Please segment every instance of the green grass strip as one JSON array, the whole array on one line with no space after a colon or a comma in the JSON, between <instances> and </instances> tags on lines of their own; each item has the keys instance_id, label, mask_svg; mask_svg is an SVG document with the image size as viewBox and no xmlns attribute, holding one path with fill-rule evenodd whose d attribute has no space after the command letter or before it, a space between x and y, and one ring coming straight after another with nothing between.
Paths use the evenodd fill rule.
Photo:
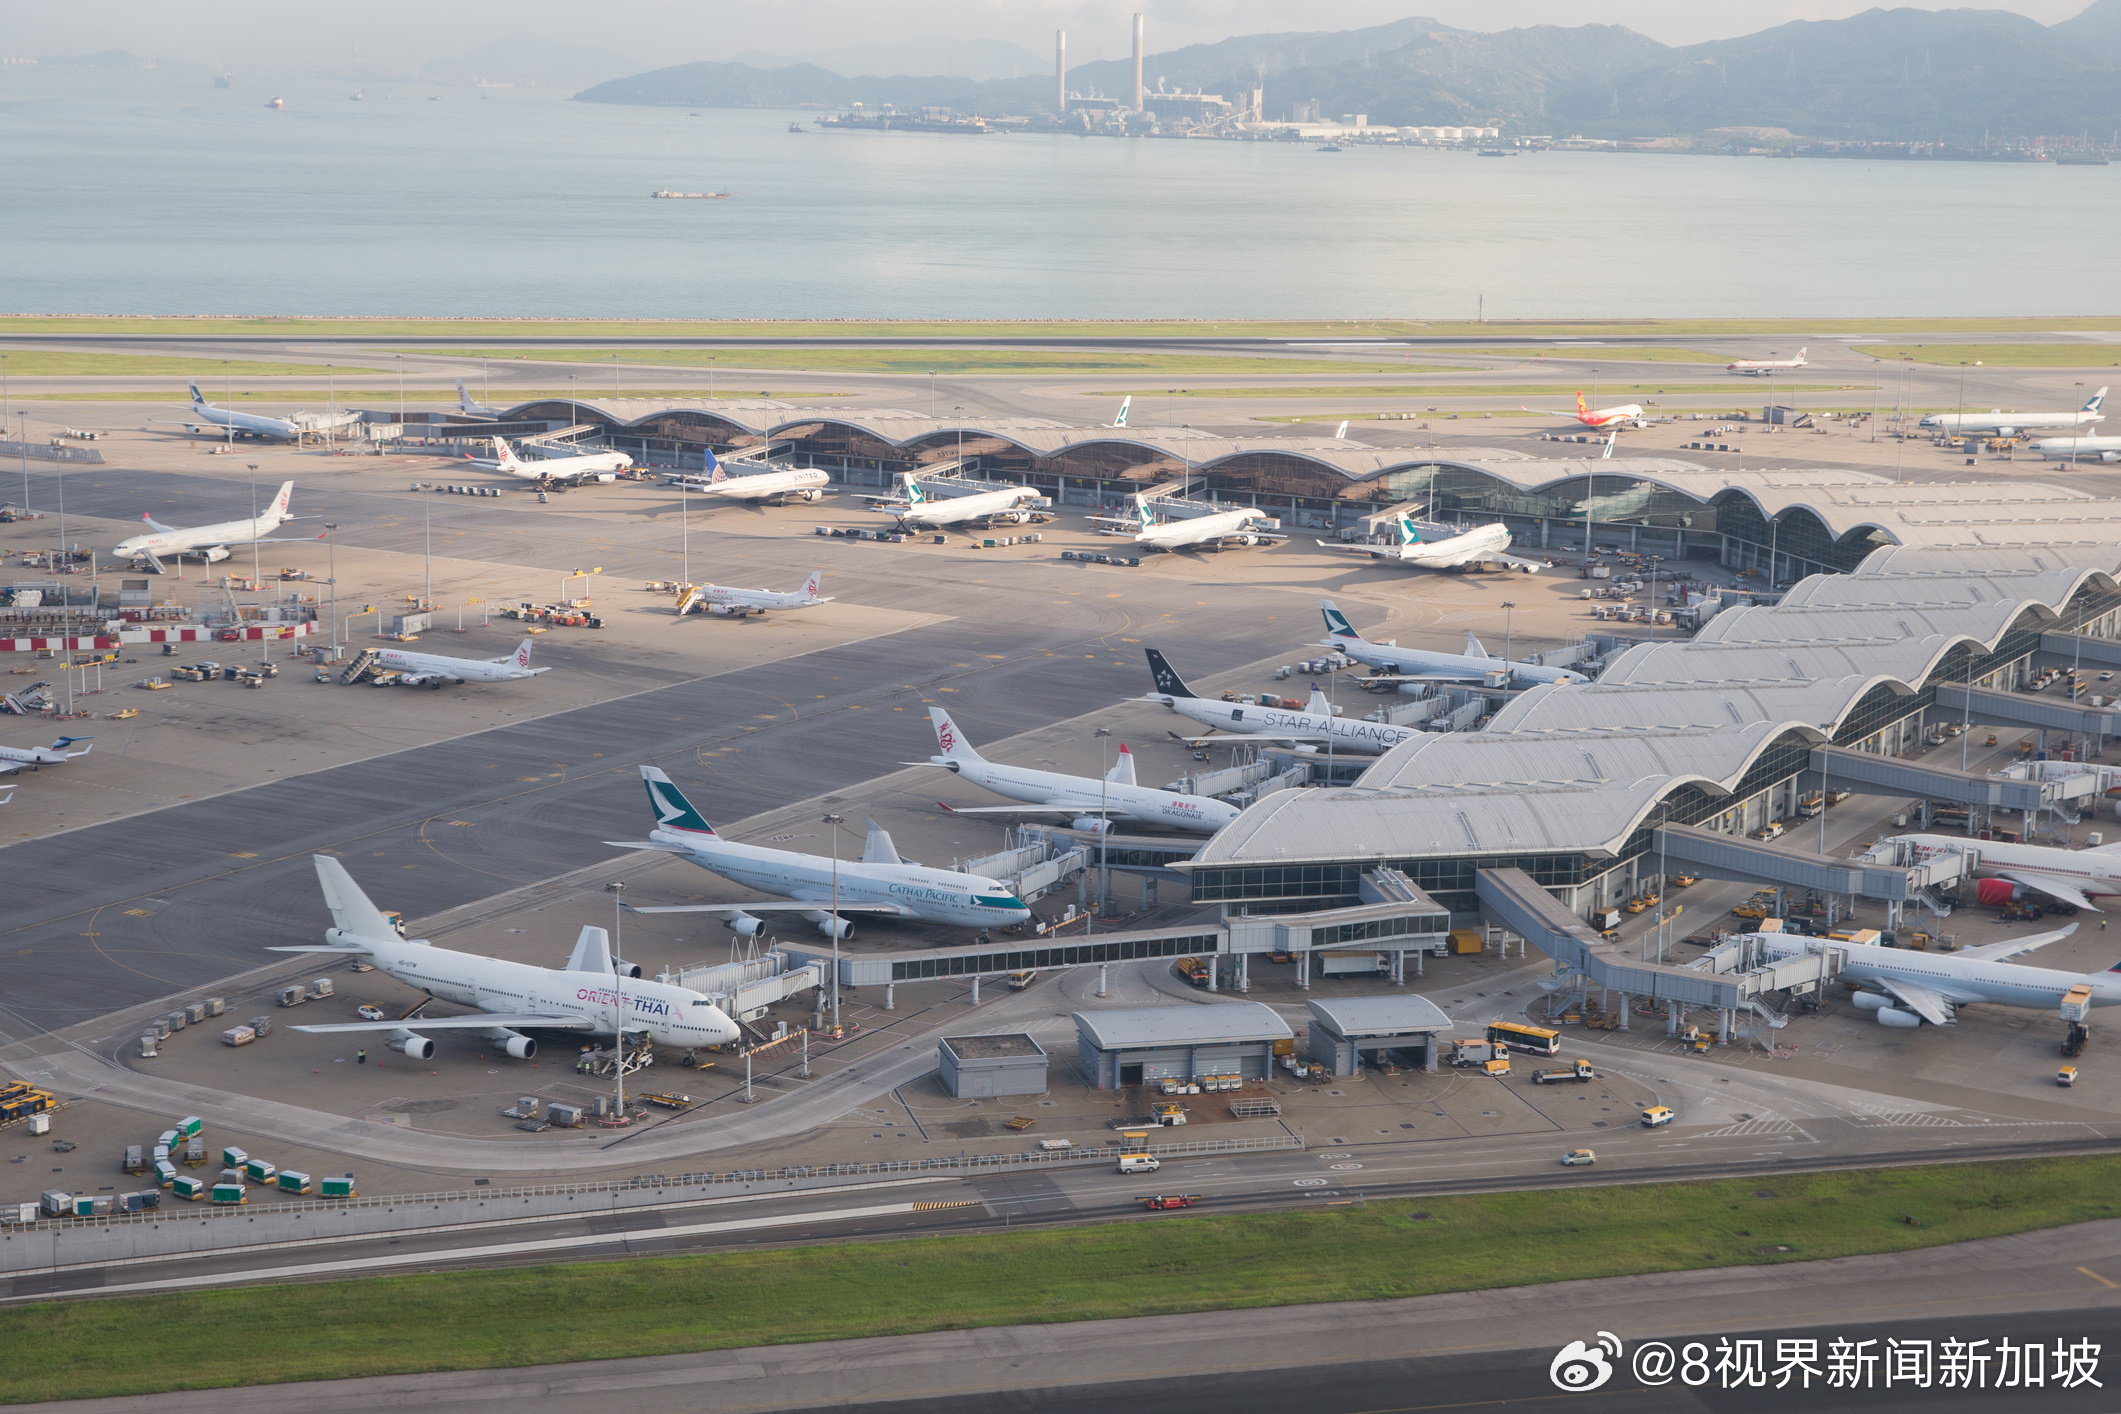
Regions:
<instances>
[{"instance_id":1,"label":"green grass strip","mask_svg":"<svg viewBox=\"0 0 2121 1414\"><path fill-rule=\"evenodd\" d=\"M196 377L209 382L223 376L325 376L329 370L325 364L289 363L236 359L225 361L207 358L33 350L4 350L7 374L12 377L84 375L172 375Z\"/></svg>"},{"instance_id":2,"label":"green grass strip","mask_svg":"<svg viewBox=\"0 0 2121 1414\"><path fill-rule=\"evenodd\" d=\"M1399 371L1400 365L1356 365L1318 359L1233 356L1154 352L952 348L918 349L811 348L635 349L622 352L621 361L628 366L661 365L737 372L748 369L797 370L925 375L929 373L1028 374L1140 372L1240 375L1354 373L1375 374ZM460 357L512 362L563 362L611 368L612 350L581 349L406 349L432 357Z\"/></svg>"},{"instance_id":3,"label":"green grass strip","mask_svg":"<svg viewBox=\"0 0 2121 1414\"><path fill-rule=\"evenodd\" d=\"M0 1307L0 1347L15 1351L0 1401L121 1396L180 1389L525 1365L964 1328L1397 1297L1707 1267L1769 1264L1905 1250L2112 1217L2121 1155L1655 1183L1580 1187L1223 1216L1173 1217L1081 1227L223 1290Z\"/></svg>"},{"instance_id":4,"label":"green grass strip","mask_svg":"<svg viewBox=\"0 0 2121 1414\"><path fill-rule=\"evenodd\" d=\"M1104 398L1137 397L1149 405L1172 396L1211 399L1255 398L1260 399L1324 397L1462 398L1524 397L1559 401L1556 406L1570 402L1579 385L1466 383L1450 385L1382 385L1216 388L1170 390L1133 388L1090 392L1081 396ZM1733 382L1693 384L1610 383L1601 380L1594 389L1587 379L1579 386L1593 407L1609 405L1613 398L1625 395L1729 394L1736 405L1748 405L1767 394L1768 385ZM1793 384L1776 381L1776 393L1840 391L1851 385Z\"/></svg>"},{"instance_id":5,"label":"green grass strip","mask_svg":"<svg viewBox=\"0 0 2121 1414\"><path fill-rule=\"evenodd\" d=\"M1859 344L1850 346L1852 350L1887 362L1907 359L1920 364L1952 367L1976 365L2008 367L2081 369L2121 367L2121 345L2080 343L2040 343L2036 344L1945 344L1937 345L1905 344Z\"/></svg>"}]
</instances>

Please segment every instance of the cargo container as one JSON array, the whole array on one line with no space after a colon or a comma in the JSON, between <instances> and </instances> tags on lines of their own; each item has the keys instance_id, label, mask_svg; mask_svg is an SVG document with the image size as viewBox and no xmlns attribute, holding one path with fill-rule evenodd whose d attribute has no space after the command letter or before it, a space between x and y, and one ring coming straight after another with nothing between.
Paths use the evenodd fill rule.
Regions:
<instances>
[{"instance_id":1,"label":"cargo container","mask_svg":"<svg viewBox=\"0 0 2121 1414\"><path fill-rule=\"evenodd\" d=\"M340 1176L325 1176L319 1183L321 1197L357 1197L354 1186L354 1175L348 1174Z\"/></svg>"},{"instance_id":2,"label":"cargo container","mask_svg":"<svg viewBox=\"0 0 2121 1414\"><path fill-rule=\"evenodd\" d=\"M1481 953L1484 948L1484 937L1477 929L1454 929L1448 934L1452 953L1462 955L1472 955Z\"/></svg>"},{"instance_id":3,"label":"cargo container","mask_svg":"<svg viewBox=\"0 0 2121 1414\"><path fill-rule=\"evenodd\" d=\"M232 1205L247 1203L247 1190L242 1183L217 1183L211 1187L211 1202L216 1205Z\"/></svg>"},{"instance_id":4,"label":"cargo container","mask_svg":"<svg viewBox=\"0 0 2121 1414\"><path fill-rule=\"evenodd\" d=\"M281 988L277 995L278 1004L282 1007L289 1007L303 1003L307 998L304 988L299 984Z\"/></svg>"},{"instance_id":5,"label":"cargo container","mask_svg":"<svg viewBox=\"0 0 2121 1414\"><path fill-rule=\"evenodd\" d=\"M21 1224L32 1224L39 1219L39 1206L34 1203L24 1203L10 1202L5 1204L0 1204L0 1222L9 1222Z\"/></svg>"},{"instance_id":6,"label":"cargo container","mask_svg":"<svg viewBox=\"0 0 2121 1414\"><path fill-rule=\"evenodd\" d=\"M43 1212L50 1216L65 1216L71 1214L73 1207L73 1196L67 1192L56 1190L46 1190L40 1196L40 1205Z\"/></svg>"},{"instance_id":7,"label":"cargo container","mask_svg":"<svg viewBox=\"0 0 2121 1414\"><path fill-rule=\"evenodd\" d=\"M177 1176L177 1171L174 1165L166 1160L156 1162L154 1170L161 1188L169 1188Z\"/></svg>"},{"instance_id":8,"label":"cargo container","mask_svg":"<svg viewBox=\"0 0 2121 1414\"><path fill-rule=\"evenodd\" d=\"M213 997L205 1000L204 1005L206 1017L218 1017L224 1014L226 1009L225 998Z\"/></svg>"},{"instance_id":9,"label":"cargo container","mask_svg":"<svg viewBox=\"0 0 2121 1414\"><path fill-rule=\"evenodd\" d=\"M196 1116L188 1116L178 1121L176 1127L177 1137L189 1139L198 1135L203 1131L203 1120Z\"/></svg>"},{"instance_id":10,"label":"cargo container","mask_svg":"<svg viewBox=\"0 0 2121 1414\"><path fill-rule=\"evenodd\" d=\"M206 1017L205 1003L201 1002L187 1004L183 1011L188 1024L196 1024L204 1021Z\"/></svg>"},{"instance_id":11,"label":"cargo container","mask_svg":"<svg viewBox=\"0 0 2121 1414\"><path fill-rule=\"evenodd\" d=\"M159 1190L142 1190L121 1195L118 1205L120 1210L126 1212L138 1212L159 1208L161 1197Z\"/></svg>"},{"instance_id":12,"label":"cargo container","mask_svg":"<svg viewBox=\"0 0 2121 1414\"><path fill-rule=\"evenodd\" d=\"M75 1195L73 1206L73 1215L77 1217L86 1217L107 1216L110 1210L111 1198L104 1196Z\"/></svg>"},{"instance_id":13,"label":"cargo container","mask_svg":"<svg viewBox=\"0 0 2121 1414\"><path fill-rule=\"evenodd\" d=\"M277 1174L277 1186L279 1191L301 1195L307 1195L313 1190L309 1175L293 1171L283 1170Z\"/></svg>"},{"instance_id":14,"label":"cargo container","mask_svg":"<svg viewBox=\"0 0 2121 1414\"><path fill-rule=\"evenodd\" d=\"M207 1160L207 1150L204 1138L194 1138L185 1142L182 1159L186 1164L194 1166L203 1165Z\"/></svg>"},{"instance_id":15,"label":"cargo container","mask_svg":"<svg viewBox=\"0 0 2121 1414\"><path fill-rule=\"evenodd\" d=\"M308 995L311 1000L328 998L334 995L334 987L333 980L327 976L313 979L309 984Z\"/></svg>"},{"instance_id":16,"label":"cargo container","mask_svg":"<svg viewBox=\"0 0 2121 1414\"><path fill-rule=\"evenodd\" d=\"M240 1169L249 1159L247 1151L231 1146L223 1148L221 1162L225 1168Z\"/></svg>"},{"instance_id":17,"label":"cargo container","mask_svg":"<svg viewBox=\"0 0 2121 1414\"><path fill-rule=\"evenodd\" d=\"M557 1103L548 1103L546 1107L546 1119L552 1125L564 1127L580 1127L583 1123L584 1113L582 1107L574 1105Z\"/></svg>"},{"instance_id":18,"label":"cargo container","mask_svg":"<svg viewBox=\"0 0 2121 1414\"><path fill-rule=\"evenodd\" d=\"M157 1058L159 1054L159 1039L152 1031L143 1033L138 1039L138 1058Z\"/></svg>"},{"instance_id":19,"label":"cargo container","mask_svg":"<svg viewBox=\"0 0 2121 1414\"><path fill-rule=\"evenodd\" d=\"M273 1030L273 1022L269 1016L258 1016L250 1019L247 1023L261 1040L269 1036Z\"/></svg>"},{"instance_id":20,"label":"cargo container","mask_svg":"<svg viewBox=\"0 0 2121 1414\"><path fill-rule=\"evenodd\" d=\"M137 1174L145 1171L149 1165L144 1146L132 1145L124 1149L121 1164L122 1171L131 1174ZM163 1148L155 1157L164 1160L168 1157L167 1149Z\"/></svg>"},{"instance_id":21,"label":"cargo container","mask_svg":"<svg viewBox=\"0 0 2121 1414\"><path fill-rule=\"evenodd\" d=\"M1319 951L1314 953L1320 976L1373 975L1386 971L1389 963L1384 954L1370 951L1357 951L1337 952Z\"/></svg>"},{"instance_id":22,"label":"cargo container","mask_svg":"<svg viewBox=\"0 0 2121 1414\"><path fill-rule=\"evenodd\" d=\"M247 1025L239 1025L223 1032L221 1038L226 1045L233 1047L251 1044L257 1039L255 1031Z\"/></svg>"},{"instance_id":23,"label":"cargo container","mask_svg":"<svg viewBox=\"0 0 2121 1414\"><path fill-rule=\"evenodd\" d=\"M171 1032L183 1030L187 1024L187 1018L185 1010L179 1009L167 1014L164 1019Z\"/></svg>"},{"instance_id":24,"label":"cargo container","mask_svg":"<svg viewBox=\"0 0 2121 1414\"><path fill-rule=\"evenodd\" d=\"M192 1175L175 1174L169 1187L175 1196L191 1201L198 1201L207 1196L209 1185L206 1180Z\"/></svg>"},{"instance_id":25,"label":"cargo container","mask_svg":"<svg viewBox=\"0 0 2121 1414\"><path fill-rule=\"evenodd\" d=\"M241 1166L244 1179L253 1184L268 1185L275 1181L278 1171L276 1165L261 1159L249 1159Z\"/></svg>"},{"instance_id":26,"label":"cargo container","mask_svg":"<svg viewBox=\"0 0 2121 1414\"><path fill-rule=\"evenodd\" d=\"M171 1129L163 1132L157 1137L156 1145L157 1149L168 1150L173 1149L182 1136L179 1129Z\"/></svg>"}]
</instances>

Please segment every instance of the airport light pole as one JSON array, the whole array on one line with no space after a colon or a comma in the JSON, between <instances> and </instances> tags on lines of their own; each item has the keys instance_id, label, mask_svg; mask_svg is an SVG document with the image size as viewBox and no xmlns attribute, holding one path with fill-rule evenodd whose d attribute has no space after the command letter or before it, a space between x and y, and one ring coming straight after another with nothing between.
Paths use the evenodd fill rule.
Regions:
<instances>
[{"instance_id":1,"label":"airport light pole","mask_svg":"<svg viewBox=\"0 0 2121 1414\"><path fill-rule=\"evenodd\" d=\"M614 897L614 932L611 952L614 983L614 1069L616 1085L616 1118L623 1123L625 1116L625 1108L623 1078L625 1073L623 976L621 947L622 937L622 894L627 885L622 881L613 881L604 887Z\"/></svg>"},{"instance_id":2,"label":"airport light pole","mask_svg":"<svg viewBox=\"0 0 2121 1414\"><path fill-rule=\"evenodd\" d=\"M224 389L228 404L228 410L226 414L226 444L228 452L233 450L234 416L232 382L229 360L223 360L224 372Z\"/></svg>"},{"instance_id":3,"label":"airport light pole","mask_svg":"<svg viewBox=\"0 0 2121 1414\"><path fill-rule=\"evenodd\" d=\"M403 354L393 356L396 360L397 377L400 402L400 419L399 423L401 444L403 436L403 430L405 423L405 396L403 380Z\"/></svg>"},{"instance_id":4,"label":"airport light pole","mask_svg":"<svg viewBox=\"0 0 2121 1414\"><path fill-rule=\"evenodd\" d=\"M1512 653L1512 629L1515 604L1511 601L1502 601L1499 607L1504 609L1506 616L1506 635L1504 660L1506 671L1510 671L1510 680L1514 680L1514 671L1508 666L1513 662Z\"/></svg>"},{"instance_id":5,"label":"airport light pole","mask_svg":"<svg viewBox=\"0 0 2121 1414\"><path fill-rule=\"evenodd\" d=\"M681 495L681 582L690 585L689 564L689 480L680 475Z\"/></svg>"},{"instance_id":6,"label":"airport light pole","mask_svg":"<svg viewBox=\"0 0 2121 1414\"><path fill-rule=\"evenodd\" d=\"M27 449L26 410L16 414L19 420L18 447L21 457L24 491L23 508L26 513L30 508L30 485L26 454ZM0 425L4 425L4 419L0 419Z\"/></svg>"},{"instance_id":7,"label":"airport light pole","mask_svg":"<svg viewBox=\"0 0 2121 1414\"><path fill-rule=\"evenodd\" d=\"M828 824L828 833L831 843L832 871L832 908L830 929L832 941L832 973L830 991L830 1002L833 1027L836 1035L841 1024L839 987L840 973L840 941L841 925L837 876L837 842L839 826L844 822L844 816L837 814L825 814L821 822Z\"/></svg>"},{"instance_id":8,"label":"airport light pole","mask_svg":"<svg viewBox=\"0 0 2121 1414\"><path fill-rule=\"evenodd\" d=\"M1826 738L1822 746L1822 778L1820 794L1821 800L1819 818L1817 851L1822 857L1825 852L1825 830L1828 795L1828 778L1831 763L1830 752L1833 746L1834 723L1820 724Z\"/></svg>"},{"instance_id":9,"label":"airport light pole","mask_svg":"<svg viewBox=\"0 0 2121 1414\"><path fill-rule=\"evenodd\" d=\"M336 610L335 540L329 539L329 533L338 529L337 522L325 521L322 526L327 533L328 561L328 581L330 586L331 604L330 617L331 657L336 660L338 652L338 622Z\"/></svg>"}]
</instances>

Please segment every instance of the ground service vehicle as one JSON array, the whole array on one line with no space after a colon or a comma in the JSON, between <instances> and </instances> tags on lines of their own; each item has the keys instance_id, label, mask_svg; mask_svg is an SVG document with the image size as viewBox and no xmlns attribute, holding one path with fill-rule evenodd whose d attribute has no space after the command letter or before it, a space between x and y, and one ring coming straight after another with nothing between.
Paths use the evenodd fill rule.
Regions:
<instances>
[{"instance_id":1,"label":"ground service vehicle","mask_svg":"<svg viewBox=\"0 0 2121 1414\"><path fill-rule=\"evenodd\" d=\"M1157 1171L1161 1166L1159 1160L1147 1153L1122 1153L1117 1160L1117 1172L1123 1174L1145 1173Z\"/></svg>"},{"instance_id":2,"label":"ground service vehicle","mask_svg":"<svg viewBox=\"0 0 2121 1414\"><path fill-rule=\"evenodd\" d=\"M1659 1127L1671 1123L1675 1118L1675 1112L1668 1107L1659 1105L1646 1108L1641 1111L1641 1123L1643 1127Z\"/></svg>"},{"instance_id":3,"label":"ground service vehicle","mask_svg":"<svg viewBox=\"0 0 2121 1414\"><path fill-rule=\"evenodd\" d=\"M1570 1082L1587 1082L1595 1078L1595 1072L1587 1060L1578 1059L1565 1069L1545 1069L1534 1072L1532 1078L1535 1084Z\"/></svg>"},{"instance_id":4,"label":"ground service vehicle","mask_svg":"<svg viewBox=\"0 0 2121 1414\"><path fill-rule=\"evenodd\" d=\"M1487 1062L1481 1067L1486 1075L1498 1078L1506 1077L1511 1074L1511 1064L1507 1054Z\"/></svg>"},{"instance_id":5,"label":"ground service vehicle","mask_svg":"<svg viewBox=\"0 0 2121 1414\"><path fill-rule=\"evenodd\" d=\"M1488 1025L1486 1038L1490 1043L1530 1054L1552 1056L1559 1052L1559 1033L1553 1030L1518 1023L1496 1022Z\"/></svg>"},{"instance_id":6,"label":"ground service vehicle","mask_svg":"<svg viewBox=\"0 0 2121 1414\"><path fill-rule=\"evenodd\" d=\"M2058 1085L2066 1087L2073 1087L2076 1082L2078 1072L2076 1066L2063 1066L2057 1071L2056 1080Z\"/></svg>"},{"instance_id":7,"label":"ground service vehicle","mask_svg":"<svg viewBox=\"0 0 2121 1414\"><path fill-rule=\"evenodd\" d=\"M1147 1210L1158 1210L1184 1208L1192 1206L1200 1200L1200 1195L1164 1195L1144 1196L1137 1198Z\"/></svg>"}]
</instances>

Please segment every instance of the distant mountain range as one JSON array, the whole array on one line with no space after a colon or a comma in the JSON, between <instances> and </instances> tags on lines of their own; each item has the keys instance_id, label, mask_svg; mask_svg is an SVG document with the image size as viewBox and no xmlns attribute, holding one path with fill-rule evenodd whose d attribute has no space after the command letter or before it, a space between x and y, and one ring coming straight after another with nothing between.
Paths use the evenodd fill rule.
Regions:
<instances>
[{"instance_id":1,"label":"distant mountain range","mask_svg":"<svg viewBox=\"0 0 2121 1414\"><path fill-rule=\"evenodd\" d=\"M1363 112L1373 125L1494 124L1509 134L1580 134L1593 137L1685 137L1731 127L1781 128L1808 138L1979 143L1986 137L2080 136L2104 143L2121 138L2121 0L2097 0L2078 16L2049 27L2007 11L1874 9L1844 20L1795 22L1743 37L1675 48L1614 25L1539 26L1483 34L1416 17L1360 30L1253 35L1151 55L1143 66L1146 85L1218 93L1239 102L1258 84L1268 119L1285 118L1315 100L1324 119ZM578 101L699 106L940 105L990 116L1047 112L1053 107L1050 59L1037 74L1014 79L965 75L848 77L840 70L862 51L822 51L810 62L770 68L743 62L685 64L601 83L576 95ZM1125 99L1132 93L1131 58L1070 66L1070 91ZM913 70L944 41L914 41L879 52Z\"/></svg>"},{"instance_id":2,"label":"distant mountain range","mask_svg":"<svg viewBox=\"0 0 2121 1414\"><path fill-rule=\"evenodd\" d=\"M975 83L1051 72L1051 56L1041 56L1013 42L927 36L888 45L851 46L780 55L751 50L731 56L730 61L769 71L809 64L843 77L925 74L949 75Z\"/></svg>"}]
</instances>

